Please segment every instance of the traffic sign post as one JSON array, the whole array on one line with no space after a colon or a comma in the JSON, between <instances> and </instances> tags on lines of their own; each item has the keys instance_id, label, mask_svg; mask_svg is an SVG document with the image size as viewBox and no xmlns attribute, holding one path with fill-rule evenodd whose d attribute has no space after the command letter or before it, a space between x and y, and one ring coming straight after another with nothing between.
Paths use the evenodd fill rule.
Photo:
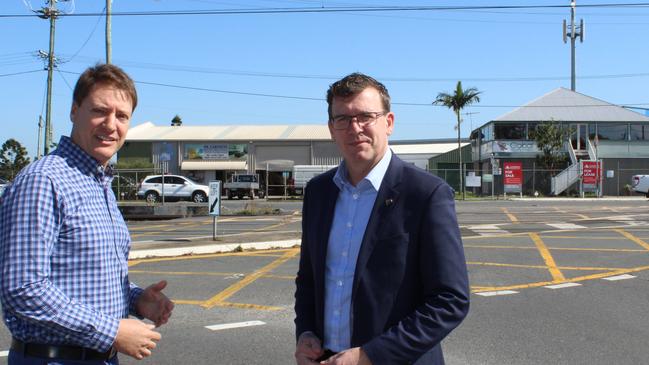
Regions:
<instances>
[{"instance_id":1,"label":"traffic sign post","mask_svg":"<svg viewBox=\"0 0 649 365\"><path fill-rule=\"evenodd\" d=\"M209 215L213 217L213 240L216 240L217 234L217 219L220 214L221 206L221 181L218 180L214 181L210 181L209 186L209 196L208 203Z\"/></svg>"}]
</instances>

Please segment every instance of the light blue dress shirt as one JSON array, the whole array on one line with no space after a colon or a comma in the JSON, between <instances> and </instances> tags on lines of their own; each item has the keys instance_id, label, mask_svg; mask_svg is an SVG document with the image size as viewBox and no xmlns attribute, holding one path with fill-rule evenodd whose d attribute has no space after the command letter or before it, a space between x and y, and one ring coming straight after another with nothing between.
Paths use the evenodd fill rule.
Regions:
<instances>
[{"instance_id":1,"label":"light blue dress shirt","mask_svg":"<svg viewBox=\"0 0 649 365\"><path fill-rule=\"evenodd\" d=\"M324 334L323 347L338 352L349 349L351 341L351 329L352 287L357 259L365 231L382 181L390 163L392 153L388 147L383 157L364 179L354 186L349 182L345 162L341 163L333 179L340 191L337 198L333 220L328 242L325 279Z\"/></svg>"}]
</instances>

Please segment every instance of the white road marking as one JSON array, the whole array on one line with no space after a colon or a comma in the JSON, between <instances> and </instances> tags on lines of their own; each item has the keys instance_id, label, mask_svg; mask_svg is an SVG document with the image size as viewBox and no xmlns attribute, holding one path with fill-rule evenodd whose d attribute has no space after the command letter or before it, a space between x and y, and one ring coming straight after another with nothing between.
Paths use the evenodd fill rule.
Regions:
<instances>
[{"instance_id":1,"label":"white road marking","mask_svg":"<svg viewBox=\"0 0 649 365\"><path fill-rule=\"evenodd\" d=\"M503 290L501 291L484 292L476 293L476 295L478 295L487 297L491 296L508 295L512 294L516 294L518 293L517 291L507 290Z\"/></svg>"},{"instance_id":2,"label":"white road marking","mask_svg":"<svg viewBox=\"0 0 649 365\"><path fill-rule=\"evenodd\" d=\"M7 357L9 353L9 351L0 351L0 357Z\"/></svg>"},{"instance_id":3,"label":"white road marking","mask_svg":"<svg viewBox=\"0 0 649 365\"><path fill-rule=\"evenodd\" d=\"M214 331L237 328L255 326L264 325L267 323L260 321L255 320L257 321L250 321L233 323L216 325L206 326L204 327L206 328L213 331Z\"/></svg>"},{"instance_id":4,"label":"white road marking","mask_svg":"<svg viewBox=\"0 0 649 365\"><path fill-rule=\"evenodd\" d=\"M501 229L495 224L484 224L480 225L477 225L467 226L467 228L482 236L494 235L501 234L505 234L509 233L508 231Z\"/></svg>"},{"instance_id":5,"label":"white road marking","mask_svg":"<svg viewBox=\"0 0 649 365\"><path fill-rule=\"evenodd\" d=\"M635 278L636 276L631 275L627 274L622 274L624 275L615 276L604 278L603 278L604 280L613 281L623 280Z\"/></svg>"},{"instance_id":6,"label":"white road marking","mask_svg":"<svg viewBox=\"0 0 649 365\"><path fill-rule=\"evenodd\" d=\"M548 223L546 224L550 226L559 229L567 229L565 230L574 229L583 229L587 227L579 225L578 225L571 223Z\"/></svg>"},{"instance_id":7,"label":"white road marking","mask_svg":"<svg viewBox=\"0 0 649 365\"><path fill-rule=\"evenodd\" d=\"M565 283L561 284L551 285L545 286L545 288L554 289L559 289L571 287L580 286L583 284L575 283Z\"/></svg>"}]
</instances>

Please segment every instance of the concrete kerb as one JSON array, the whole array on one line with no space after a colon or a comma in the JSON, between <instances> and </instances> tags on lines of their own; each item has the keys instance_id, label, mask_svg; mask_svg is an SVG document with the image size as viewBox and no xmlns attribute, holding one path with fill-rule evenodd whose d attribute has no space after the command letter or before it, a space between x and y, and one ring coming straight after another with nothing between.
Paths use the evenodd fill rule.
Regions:
<instances>
[{"instance_id":1,"label":"concrete kerb","mask_svg":"<svg viewBox=\"0 0 649 365\"><path fill-rule=\"evenodd\" d=\"M129 259L140 259L158 257L173 257L189 255L209 254L231 252L237 250L262 250L280 248L290 248L301 244L301 239L293 239L289 240L272 241L260 242L238 243L211 244L190 246L186 247L178 247L154 249L132 249L129 255Z\"/></svg>"}]
</instances>

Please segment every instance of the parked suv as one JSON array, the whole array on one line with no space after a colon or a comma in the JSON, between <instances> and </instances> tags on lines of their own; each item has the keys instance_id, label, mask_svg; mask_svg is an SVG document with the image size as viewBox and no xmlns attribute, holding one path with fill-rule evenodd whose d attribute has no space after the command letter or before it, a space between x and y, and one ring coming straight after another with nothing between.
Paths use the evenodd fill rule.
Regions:
<instances>
[{"instance_id":1,"label":"parked suv","mask_svg":"<svg viewBox=\"0 0 649 365\"><path fill-rule=\"evenodd\" d=\"M183 176L175 175L164 175L164 195L165 199L189 199L197 203L207 202L209 191L209 186L197 184ZM161 200L162 192L162 175L152 175L146 177L140 185L137 193L138 197L146 199L149 202L155 202Z\"/></svg>"}]
</instances>

